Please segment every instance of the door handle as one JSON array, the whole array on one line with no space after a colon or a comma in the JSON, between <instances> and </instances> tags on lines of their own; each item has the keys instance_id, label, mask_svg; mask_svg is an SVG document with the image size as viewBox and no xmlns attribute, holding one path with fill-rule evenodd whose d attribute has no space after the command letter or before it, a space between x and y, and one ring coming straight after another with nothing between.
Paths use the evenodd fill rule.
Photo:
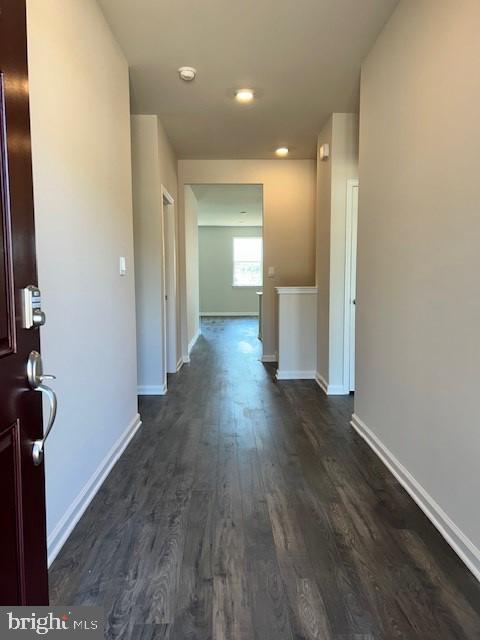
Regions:
<instances>
[{"instance_id":1,"label":"door handle","mask_svg":"<svg viewBox=\"0 0 480 640\"><path fill-rule=\"evenodd\" d=\"M51 380L56 378L52 375L43 374L43 366L40 354L36 351L31 351L27 364L27 378L31 389L39 392L45 395L49 401L50 412L46 428L42 439L34 440L32 450L33 463L37 466L43 461L44 453L44 446L46 441L55 421L57 412L57 397L54 391L43 382L46 380Z\"/></svg>"}]
</instances>

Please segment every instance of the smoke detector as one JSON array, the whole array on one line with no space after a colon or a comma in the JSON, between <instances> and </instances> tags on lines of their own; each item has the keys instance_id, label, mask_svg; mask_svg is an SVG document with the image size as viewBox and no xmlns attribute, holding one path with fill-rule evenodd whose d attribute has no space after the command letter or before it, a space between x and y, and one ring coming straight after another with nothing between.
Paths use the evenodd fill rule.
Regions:
<instances>
[{"instance_id":1,"label":"smoke detector","mask_svg":"<svg viewBox=\"0 0 480 640\"><path fill-rule=\"evenodd\" d=\"M193 81L195 77L197 72L195 68L188 66L183 66L178 69L178 72L181 79L187 82Z\"/></svg>"}]
</instances>

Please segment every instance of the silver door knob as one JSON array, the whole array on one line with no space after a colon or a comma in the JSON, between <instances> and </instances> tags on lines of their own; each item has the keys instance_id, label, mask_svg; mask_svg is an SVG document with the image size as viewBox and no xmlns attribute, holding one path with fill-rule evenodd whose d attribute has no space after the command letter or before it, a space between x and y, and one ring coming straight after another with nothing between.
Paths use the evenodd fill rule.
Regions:
<instances>
[{"instance_id":1,"label":"silver door knob","mask_svg":"<svg viewBox=\"0 0 480 640\"><path fill-rule=\"evenodd\" d=\"M43 368L41 356L37 351L31 351L27 364L27 377L30 387L34 390L40 392L46 396L49 400L50 412L46 428L42 439L34 440L32 448L32 455L34 464L39 465L43 461L44 447L46 441L56 419L57 407L57 398L55 392L51 388L44 384L45 380L55 379L55 376L51 375L43 374Z\"/></svg>"}]
</instances>

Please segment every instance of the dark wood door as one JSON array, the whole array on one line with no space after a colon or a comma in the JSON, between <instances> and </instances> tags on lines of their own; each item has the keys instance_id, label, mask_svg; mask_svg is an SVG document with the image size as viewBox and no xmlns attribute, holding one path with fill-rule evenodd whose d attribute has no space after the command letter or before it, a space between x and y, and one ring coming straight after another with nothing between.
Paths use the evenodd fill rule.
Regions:
<instances>
[{"instance_id":1,"label":"dark wood door","mask_svg":"<svg viewBox=\"0 0 480 640\"><path fill-rule=\"evenodd\" d=\"M39 350L39 329L24 329L22 320L21 289L37 282L36 271L27 66L26 19L25 1L21 0L0 0L0 178L1 186L0 209L0 482L1 490L0 527L0 605L29 604L48 604L45 511L44 465L34 466L32 459L32 442L42 436L42 417L41 394L31 390L26 379L26 367L29 354L32 350Z\"/></svg>"}]
</instances>

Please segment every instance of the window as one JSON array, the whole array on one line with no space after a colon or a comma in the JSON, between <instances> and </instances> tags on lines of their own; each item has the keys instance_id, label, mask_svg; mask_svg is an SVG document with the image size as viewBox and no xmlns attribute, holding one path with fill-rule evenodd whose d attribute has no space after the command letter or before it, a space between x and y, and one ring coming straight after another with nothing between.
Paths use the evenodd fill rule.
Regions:
<instances>
[{"instance_id":1,"label":"window","mask_svg":"<svg viewBox=\"0 0 480 640\"><path fill-rule=\"evenodd\" d=\"M262 237L233 237L233 286L240 287L255 287L262 286Z\"/></svg>"}]
</instances>

